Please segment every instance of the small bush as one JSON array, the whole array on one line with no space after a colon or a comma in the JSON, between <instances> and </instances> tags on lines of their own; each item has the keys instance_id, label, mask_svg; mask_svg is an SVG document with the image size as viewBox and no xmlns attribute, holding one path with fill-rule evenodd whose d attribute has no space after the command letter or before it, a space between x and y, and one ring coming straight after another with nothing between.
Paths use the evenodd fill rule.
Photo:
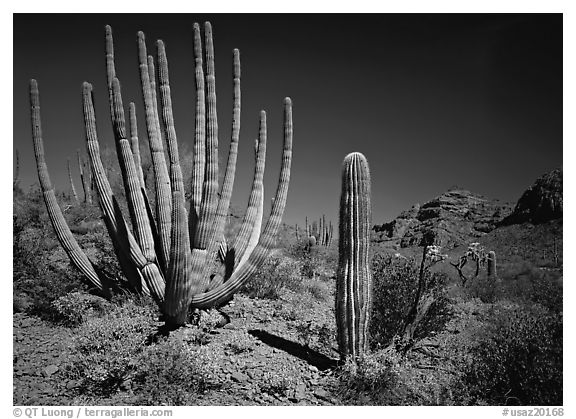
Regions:
<instances>
[{"instance_id":1,"label":"small bush","mask_svg":"<svg viewBox=\"0 0 576 419\"><path fill-rule=\"evenodd\" d=\"M302 266L299 262L280 253L273 253L264 263L262 267L247 281L243 288L243 292L252 298L257 298L278 299L282 290L286 288L291 289L298 289L301 282L301 278L300 274Z\"/></svg>"},{"instance_id":2,"label":"small bush","mask_svg":"<svg viewBox=\"0 0 576 419\"><path fill-rule=\"evenodd\" d=\"M291 377L287 375L278 375L266 372L263 377L259 385L261 392L266 393L270 395L277 395L283 397L287 397L291 388L293 388L295 384L295 380Z\"/></svg>"},{"instance_id":3,"label":"small bush","mask_svg":"<svg viewBox=\"0 0 576 419\"><path fill-rule=\"evenodd\" d=\"M338 385L337 390L339 394L346 402L346 404L365 405L395 405L402 404L402 398L399 393L403 390L400 387L400 378L398 373L400 358L395 352L387 352L382 351L374 353L368 354L355 363L353 360L348 359L338 372Z\"/></svg>"},{"instance_id":4,"label":"small bush","mask_svg":"<svg viewBox=\"0 0 576 419\"><path fill-rule=\"evenodd\" d=\"M74 338L71 358L66 369L66 374L70 379L83 381L79 392L89 395L107 396L116 392L125 381L130 379L137 370L147 337L153 332L155 325L155 313L150 311L148 307L139 305L131 301L127 301L102 317L89 319L78 328Z\"/></svg>"},{"instance_id":5,"label":"small bush","mask_svg":"<svg viewBox=\"0 0 576 419\"><path fill-rule=\"evenodd\" d=\"M491 404L504 405L508 404L519 405L562 405L562 316L551 313L542 307L536 305L532 307L514 307L496 318L491 325L486 328L479 345L472 350L473 362L470 363L467 373L467 382L473 395Z\"/></svg>"},{"instance_id":6,"label":"small bush","mask_svg":"<svg viewBox=\"0 0 576 419\"><path fill-rule=\"evenodd\" d=\"M299 321L295 326L298 339L303 345L312 349L322 351L330 348L332 344L336 339L336 331L334 322L327 323L315 320Z\"/></svg>"},{"instance_id":7,"label":"small bush","mask_svg":"<svg viewBox=\"0 0 576 419\"><path fill-rule=\"evenodd\" d=\"M221 359L208 348L204 347L195 347L176 339L170 338L152 346L148 347L141 353L139 362L133 376L131 389L137 394L136 404L145 405L189 405L194 404L198 394L204 392L210 388L218 386L214 374Z\"/></svg>"},{"instance_id":8,"label":"small bush","mask_svg":"<svg viewBox=\"0 0 576 419\"><path fill-rule=\"evenodd\" d=\"M373 259L373 290L374 296L370 332L372 348L384 347L388 345L404 323L416 295L419 278L419 267L414 260L380 255L376 255ZM432 273L428 270L425 270L426 286L425 293L435 293L436 299L419 325L415 333L415 338L422 338L442 329L450 317L450 303L446 296L444 289L447 279L445 275L438 273Z\"/></svg>"},{"instance_id":9,"label":"small bush","mask_svg":"<svg viewBox=\"0 0 576 419\"><path fill-rule=\"evenodd\" d=\"M303 240L290 245L287 250L287 254L291 257L301 262L301 273L303 277L311 279L319 279L326 280L334 277L338 259L337 247L333 246L329 247L317 246L308 247L307 241Z\"/></svg>"},{"instance_id":10,"label":"small bush","mask_svg":"<svg viewBox=\"0 0 576 419\"><path fill-rule=\"evenodd\" d=\"M254 338L250 335L243 333L238 333L233 335L230 341L226 343L225 347L228 353L235 355L243 353L250 352L254 349Z\"/></svg>"},{"instance_id":11,"label":"small bush","mask_svg":"<svg viewBox=\"0 0 576 419\"><path fill-rule=\"evenodd\" d=\"M103 299L103 298L79 292L74 292L68 294L53 301L52 305L54 309L54 320L68 327L74 327L79 325L83 322L90 316L96 314L102 314L110 307L110 303Z\"/></svg>"}]
</instances>

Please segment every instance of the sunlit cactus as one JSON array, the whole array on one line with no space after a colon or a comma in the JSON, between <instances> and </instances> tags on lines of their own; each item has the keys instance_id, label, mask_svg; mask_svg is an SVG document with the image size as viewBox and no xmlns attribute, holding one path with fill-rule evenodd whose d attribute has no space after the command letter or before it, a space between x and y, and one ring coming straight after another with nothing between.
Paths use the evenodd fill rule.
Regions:
<instances>
[{"instance_id":1,"label":"sunlit cactus","mask_svg":"<svg viewBox=\"0 0 576 419\"><path fill-rule=\"evenodd\" d=\"M147 54L144 33L138 32L138 55L147 131L154 174L155 209L150 206L143 179L139 153L135 106L130 102L128 133L120 83L115 67L112 29L106 26L106 63L108 95L116 148L125 191L130 223L125 218L113 193L101 160L95 116L92 85L85 82L83 86L83 106L88 154L103 216L113 247L130 289L135 292L151 295L158 304L169 327L176 327L187 322L189 309L217 307L229 300L264 261L278 231L286 203L292 156L292 101L284 98L284 125L282 158L278 186L268 220L263 227L264 209L263 175L267 137L266 114L262 111L260 117L260 130L255 149L256 165L248 206L241 230L234 243L226 243L224 231L233 187L240 128L240 58L238 49L233 52L233 97L232 138L222 185L218 185L218 132L214 62L214 48L210 23L205 23L205 48L203 52L200 26L194 23L194 40L196 95L196 120L191 199L189 211L186 206L183 176L178 154L178 145L174 125L166 48L162 40L157 43L158 59L156 68L152 57ZM44 158L40 121L39 93L36 81L32 79L30 87L33 137L40 179L49 214L59 239L73 263L84 274L88 283L110 296L109 284L115 282L100 270L96 270L74 239L56 202ZM164 139L169 162L165 158ZM160 132L160 118L165 131ZM156 69L159 82L156 87Z\"/></svg>"},{"instance_id":2,"label":"sunlit cactus","mask_svg":"<svg viewBox=\"0 0 576 419\"><path fill-rule=\"evenodd\" d=\"M494 251L490 251L489 253L488 251L487 262L487 273L488 277L492 278L496 278L497 273L496 268L496 255Z\"/></svg>"},{"instance_id":3,"label":"sunlit cactus","mask_svg":"<svg viewBox=\"0 0 576 419\"><path fill-rule=\"evenodd\" d=\"M339 220L339 258L337 274L336 299L336 319L339 351L343 359L349 356L356 358L361 357L368 348L368 330L372 298L372 277L369 260L370 226L371 222L370 181L370 175L367 159L360 153L350 153L343 161L342 185Z\"/></svg>"}]
</instances>

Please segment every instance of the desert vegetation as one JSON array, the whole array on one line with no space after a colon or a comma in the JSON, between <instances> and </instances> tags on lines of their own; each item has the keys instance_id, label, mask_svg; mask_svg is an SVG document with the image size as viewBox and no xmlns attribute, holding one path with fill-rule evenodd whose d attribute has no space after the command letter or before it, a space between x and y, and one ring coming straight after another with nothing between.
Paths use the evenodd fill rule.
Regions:
<instances>
[{"instance_id":1,"label":"desert vegetation","mask_svg":"<svg viewBox=\"0 0 576 419\"><path fill-rule=\"evenodd\" d=\"M288 195L292 154L292 102L285 98L282 162L276 193L265 224L263 182L267 137L266 112L260 114L259 135L255 145L255 172L247 207L237 213L230 205L239 137L240 111L240 54L234 50L232 139L225 172L219 183L214 57L211 24L205 23L203 44L199 25L194 25L196 128L191 171L182 168L173 120L166 48L159 40L157 58L148 55L144 34L138 33L139 62L149 150L140 147L134 103L130 103L127 132L119 78L115 72L112 28L105 28L108 92L116 150L100 149L95 122L92 85L83 84L83 105L89 165L77 151L78 166L82 171L82 195L70 180L70 194L53 189L44 157L44 140L48 149L50 132L42 133L39 84L30 81L31 121L39 184L22 191L15 171L13 187L14 404L63 405L562 405L562 220L557 216L524 223L498 223L491 219L489 229L463 243L451 237L447 249L430 220L404 243L375 241L371 211L370 156L355 152L343 157L338 231L324 216L301 229L281 223ZM441 213L442 198L421 209ZM110 170L112 157L118 159L120 172Z\"/></svg>"}]
</instances>

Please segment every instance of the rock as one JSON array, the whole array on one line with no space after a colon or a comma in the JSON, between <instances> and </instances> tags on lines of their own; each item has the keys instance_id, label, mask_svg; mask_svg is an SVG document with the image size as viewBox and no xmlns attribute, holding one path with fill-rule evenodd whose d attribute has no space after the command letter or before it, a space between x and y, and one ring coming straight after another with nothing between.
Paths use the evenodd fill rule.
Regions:
<instances>
[{"instance_id":1,"label":"rock","mask_svg":"<svg viewBox=\"0 0 576 419\"><path fill-rule=\"evenodd\" d=\"M297 402L302 399L306 397L306 384L304 383L299 383L294 390L294 394L293 397L296 401Z\"/></svg>"},{"instance_id":2,"label":"rock","mask_svg":"<svg viewBox=\"0 0 576 419\"><path fill-rule=\"evenodd\" d=\"M314 396L318 398L326 401L330 401L330 396L326 390L319 388L314 391Z\"/></svg>"},{"instance_id":3,"label":"rock","mask_svg":"<svg viewBox=\"0 0 576 419\"><path fill-rule=\"evenodd\" d=\"M246 375L240 372L235 372L233 373L232 373L230 378L234 381L239 383L248 381L249 377Z\"/></svg>"},{"instance_id":4,"label":"rock","mask_svg":"<svg viewBox=\"0 0 576 419\"><path fill-rule=\"evenodd\" d=\"M534 224L538 224L563 217L563 175L562 170L554 170L537 179L533 185L525 191L517 203L512 213L502 221L502 225L520 224L527 222Z\"/></svg>"},{"instance_id":5,"label":"rock","mask_svg":"<svg viewBox=\"0 0 576 419\"><path fill-rule=\"evenodd\" d=\"M319 371L317 367L313 365L309 365L308 369L312 372L314 373L318 373Z\"/></svg>"},{"instance_id":6,"label":"rock","mask_svg":"<svg viewBox=\"0 0 576 419\"><path fill-rule=\"evenodd\" d=\"M50 365L46 367L45 367L43 371L43 374L47 377L49 377L55 373L59 370L58 366L54 365Z\"/></svg>"},{"instance_id":7,"label":"rock","mask_svg":"<svg viewBox=\"0 0 576 419\"><path fill-rule=\"evenodd\" d=\"M66 388L69 389L73 389L78 387L81 385L81 381L79 380L69 380L66 384Z\"/></svg>"},{"instance_id":8,"label":"rock","mask_svg":"<svg viewBox=\"0 0 576 419\"><path fill-rule=\"evenodd\" d=\"M130 390L132 386L132 381L129 379L125 379L127 380L123 380L119 387L121 391L126 391Z\"/></svg>"}]
</instances>

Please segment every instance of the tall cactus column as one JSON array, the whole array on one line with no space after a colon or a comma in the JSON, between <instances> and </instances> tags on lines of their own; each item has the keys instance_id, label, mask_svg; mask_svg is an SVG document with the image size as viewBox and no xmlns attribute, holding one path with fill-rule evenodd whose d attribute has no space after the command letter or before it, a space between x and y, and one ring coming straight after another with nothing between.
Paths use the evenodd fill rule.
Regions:
<instances>
[{"instance_id":1,"label":"tall cactus column","mask_svg":"<svg viewBox=\"0 0 576 419\"><path fill-rule=\"evenodd\" d=\"M497 277L496 276L496 255L494 251L490 251L488 254L487 263L488 261L488 266L487 271L488 277L493 278Z\"/></svg>"},{"instance_id":2,"label":"tall cactus column","mask_svg":"<svg viewBox=\"0 0 576 419\"><path fill-rule=\"evenodd\" d=\"M339 228L339 259L337 275L336 306L336 320L339 351L343 360L349 356L356 358L361 357L368 348L368 329L372 299L372 276L369 264L369 244L371 217L370 188L370 177L368 163L364 155L360 153L351 153L344 159L342 177L342 188L340 205Z\"/></svg>"}]
</instances>

